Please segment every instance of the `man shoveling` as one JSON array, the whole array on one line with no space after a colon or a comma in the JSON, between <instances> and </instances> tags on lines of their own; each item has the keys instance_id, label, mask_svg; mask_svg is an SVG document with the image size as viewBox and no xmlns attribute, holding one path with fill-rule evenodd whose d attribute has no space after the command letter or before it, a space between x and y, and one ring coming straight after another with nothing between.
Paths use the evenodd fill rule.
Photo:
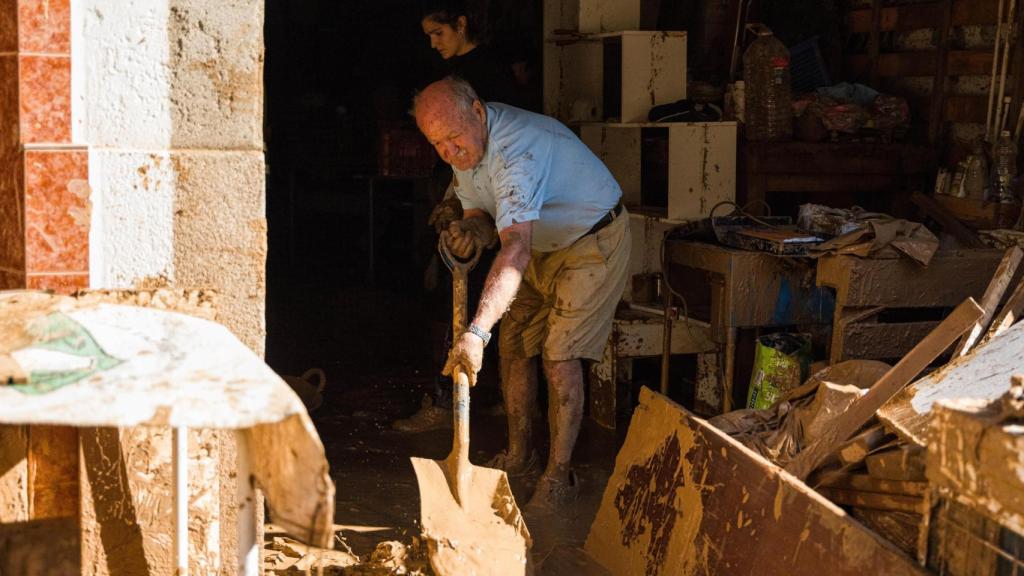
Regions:
<instances>
[{"instance_id":1,"label":"man shoveling","mask_svg":"<svg viewBox=\"0 0 1024 576\"><path fill-rule=\"evenodd\" d=\"M626 282L630 245L627 216L620 202L622 191L606 167L568 128L551 118L502 104L482 102L467 82L450 77L427 86L413 101L417 125L445 162L454 168L457 195L465 211L462 219L451 223L445 236L454 256L467 257L478 247L500 242L500 248L488 274L476 313L465 333L455 339L443 372L450 374L454 366L462 365L474 385L493 326L501 318L499 341L502 387L509 427L509 448L487 465L515 475L527 472L535 457L531 448L532 414L537 392L536 358L540 355L549 387L550 455L526 512L555 509L573 499L579 488L569 464L583 413L583 359L600 360L609 334L614 313Z\"/></svg>"}]
</instances>

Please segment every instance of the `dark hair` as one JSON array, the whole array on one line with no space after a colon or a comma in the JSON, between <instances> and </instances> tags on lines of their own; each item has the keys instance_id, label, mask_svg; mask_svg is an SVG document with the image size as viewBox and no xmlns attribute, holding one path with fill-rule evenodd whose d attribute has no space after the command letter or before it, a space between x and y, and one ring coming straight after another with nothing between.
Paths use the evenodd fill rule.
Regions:
<instances>
[{"instance_id":1,"label":"dark hair","mask_svg":"<svg viewBox=\"0 0 1024 576\"><path fill-rule=\"evenodd\" d=\"M466 27L465 32L468 39L476 44L486 43L487 33L485 10L481 3L468 0L425 0L422 6L421 19L429 19L442 24L457 28L459 17L465 16L466 20Z\"/></svg>"}]
</instances>

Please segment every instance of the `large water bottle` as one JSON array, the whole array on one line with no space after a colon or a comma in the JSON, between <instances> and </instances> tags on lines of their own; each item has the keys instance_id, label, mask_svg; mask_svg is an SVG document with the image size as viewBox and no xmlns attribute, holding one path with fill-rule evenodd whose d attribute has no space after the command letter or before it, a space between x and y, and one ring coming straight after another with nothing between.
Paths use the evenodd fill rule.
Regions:
<instances>
[{"instance_id":1,"label":"large water bottle","mask_svg":"<svg viewBox=\"0 0 1024 576\"><path fill-rule=\"evenodd\" d=\"M746 121L745 130L747 139L753 141L782 141L792 139L793 119L791 99L789 51L766 27L759 30L759 36L747 49L744 54L745 106Z\"/></svg>"},{"instance_id":2,"label":"large water bottle","mask_svg":"<svg viewBox=\"0 0 1024 576\"><path fill-rule=\"evenodd\" d=\"M1015 202L1015 197L1013 185L1017 172L1017 143L1012 139L1009 131L1005 130L1000 133L993 155L994 173L994 187L996 198L999 202L1006 203Z\"/></svg>"}]
</instances>

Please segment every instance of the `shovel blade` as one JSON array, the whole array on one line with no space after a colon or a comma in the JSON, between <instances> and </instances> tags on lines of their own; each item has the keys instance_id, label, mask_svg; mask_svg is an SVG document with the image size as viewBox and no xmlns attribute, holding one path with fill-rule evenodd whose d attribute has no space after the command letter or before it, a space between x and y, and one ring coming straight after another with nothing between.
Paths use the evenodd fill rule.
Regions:
<instances>
[{"instance_id":1,"label":"shovel blade","mask_svg":"<svg viewBox=\"0 0 1024 576\"><path fill-rule=\"evenodd\" d=\"M421 496L421 523L432 567L438 576L458 575L462 576L503 574L528 576L533 571L529 556L532 542L521 513L511 492L506 474L501 470L471 466L468 486L459 491L466 495L461 505L453 495L453 483L446 462L420 458L411 458Z\"/></svg>"}]
</instances>

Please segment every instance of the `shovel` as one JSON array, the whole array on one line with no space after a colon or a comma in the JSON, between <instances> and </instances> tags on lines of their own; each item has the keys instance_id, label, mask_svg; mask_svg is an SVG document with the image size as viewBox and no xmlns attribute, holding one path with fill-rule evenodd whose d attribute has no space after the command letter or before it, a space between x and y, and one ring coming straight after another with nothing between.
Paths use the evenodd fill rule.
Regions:
<instances>
[{"instance_id":1,"label":"shovel","mask_svg":"<svg viewBox=\"0 0 1024 576\"><path fill-rule=\"evenodd\" d=\"M469 378L461 369L457 368L453 372L454 388L453 400L454 426L453 449L445 461L419 458L410 458L417 477L421 500L421 524L432 568L438 576L503 575L532 575L532 566L529 553L532 542L520 511L515 501L505 471L474 466L469 462ZM443 238L438 245L443 259L453 275L453 334L456 339L465 331L467 319L467 273L480 260L480 247L469 262L461 262L452 256Z\"/></svg>"}]
</instances>

